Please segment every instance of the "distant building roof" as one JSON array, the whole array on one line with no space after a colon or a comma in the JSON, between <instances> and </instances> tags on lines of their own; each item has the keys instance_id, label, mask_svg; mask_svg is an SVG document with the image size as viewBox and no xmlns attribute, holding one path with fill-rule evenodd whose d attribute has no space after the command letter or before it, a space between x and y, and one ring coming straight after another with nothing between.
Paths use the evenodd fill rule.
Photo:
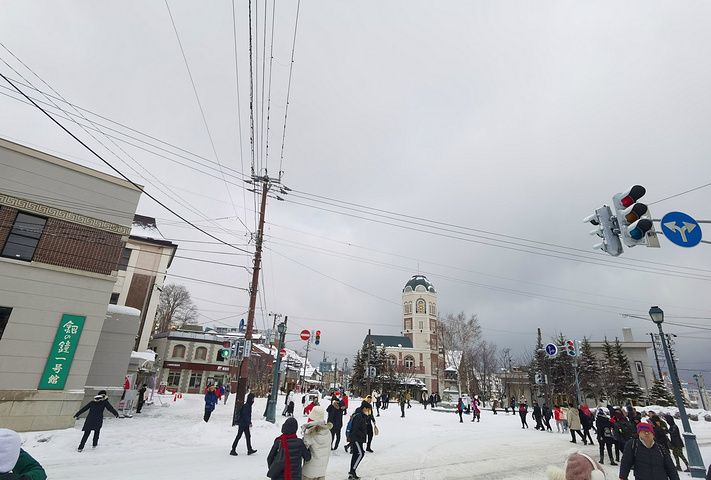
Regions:
<instances>
[{"instance_id":1,"label":"distant building roof","mask_svg":"<svg viewBox=\"0 0 711 480\"><path fill-rule=\"evenodd\" d=\"M376 335L371 335L371 340L378 348L382 345L388 347L392 347L413 348L412 342L408 337L400 336ZM366 336L363 342L365 344L369 338Z\"/></svg>"},{"instance_id":2,"label":"distant building roof","mask_svg":"<svg viewBox=\"0 0 711 480\"><path fill-rule=\"evenodd\" d=\"M428 292L436 294L436 290L429 280L423 275L415 275L408 281L403 289L403 292L409 291L408 286L411 291L416 291L418 286L422 286Z\"/></svg>"}]
</instances>

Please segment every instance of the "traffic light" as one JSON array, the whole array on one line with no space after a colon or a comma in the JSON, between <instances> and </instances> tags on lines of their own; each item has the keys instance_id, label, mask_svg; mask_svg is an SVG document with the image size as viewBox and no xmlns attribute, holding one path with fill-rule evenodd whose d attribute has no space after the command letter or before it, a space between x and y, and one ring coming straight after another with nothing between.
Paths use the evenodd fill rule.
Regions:
<instances>
[{"instance_id":1,"label":"traffic light","mask_svg":"<svg viewBox=\"0 0 711 480\"><path fill-rule=\"evenodd\" d=\"M540 385L538 384L542 384L542 374L540 373L535 373L535 384Z\"/></svg>"},{"instance_id":2,"label":"traffic light","mask_svg":"<svg viewBox=\"0 0 711 480\"><path fill-rule=\"evenodd\" d=\"M317 346L320 342L320 339L321 331L319 330L318 329L315 333L315 342L314 342Z\"/></svg>"},{"instance_id":3,"label":"traffic light","mask_svg":"<svg viewBox=\"0 0 711 480\"><path fill-rule=\"evenodd\" d=\"M599 249L613 256L618 256L623 253L623 248L619 237L616 233L616 228L614 219L610 206L604 205L597 209L594 214L584 219L585 223L590 223L597 227L589 233L591 235L598 235L603 241L593 246L594 249Z\"/></svg>"},{"instance_id":4,"label":"traffic light","mask_svg":"<svg viewBox=\"0 0 711 480\"><path fill-rule=\"evenodd\" d=\"M570 341L567 341L567 352L569 356L574 357L577 355L575 344L572 340L568 340Z\"/></svg>"},{"instance_id":5,"label":"traffic light","mask_svg":"<svg viewBox=\"0 0 711 480\"><path fill-rule=\"evenodd\" d=\"M654 246L659 246L651 217L646 205L637 201L646 194L646 189L640 185L635 185L630 188L613 196L613 203L616 210L616 214L618 225L623 242L630 248L637 245ZM654 240L650 243L650 238Z\"/></svg>"},{"instance_id":6,"label":"traffic light","mask_svg":"<svg viewBox=\"0 0 711 480\"><path fill-rule=\"evenodd\" d=\"M222 358L225 359L226 359L230 357L230 348L224 348L221 350Z\"/></svg>"}]
</instances>

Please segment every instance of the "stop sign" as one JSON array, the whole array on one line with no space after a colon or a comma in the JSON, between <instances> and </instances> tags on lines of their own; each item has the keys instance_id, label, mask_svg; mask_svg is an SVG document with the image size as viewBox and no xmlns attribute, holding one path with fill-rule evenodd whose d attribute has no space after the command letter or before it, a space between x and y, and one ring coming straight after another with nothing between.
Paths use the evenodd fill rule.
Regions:
<instances>
[{"instance_id":1,"label":"stop sign","mask_svg":"<svg viewBox=\"0 0 711 480\"><path fill-rule=\"evenodd\" d=\"M283 348L280 352L280 357L282 357L283 358L286 354L286 350L284 349Z\"/></svg>"},{"instance_id":2,"label":"stop sign","mask_svg":"<svg viewBox=\"0 0 711 480\"><path fill-rule=\"evenodd\" d=\"M309 340L310 336L310 332L307 330L303 330L300 335L301 339L305 341Z\"/></svg>"}]
</instances>

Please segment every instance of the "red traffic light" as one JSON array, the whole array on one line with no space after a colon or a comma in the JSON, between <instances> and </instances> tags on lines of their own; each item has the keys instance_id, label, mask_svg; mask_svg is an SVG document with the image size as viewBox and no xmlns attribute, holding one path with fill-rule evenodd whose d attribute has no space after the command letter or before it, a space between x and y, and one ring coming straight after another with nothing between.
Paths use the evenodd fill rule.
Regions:
<instances>
[{"instance_id":1,"label":"red traffic light","mask_svg":"<svg viewBox=\"0 0 711 480\"><path fill-rule=\"evenodd\" d=\"M316 333L317 336L320 336L321 333L320 330L317 330Z\"/></svg>"},{"instance_id":2,"label":"red traffic light","mask_svg":"<svg viewBox=\"0 0 711 480\"><path fill-rule=\"evenodd\" d=\"M626 208L630 206L635 203L638 199L645 195L646 190L643 186L635 185L626 191L622 194L620 199L620 203Z\"/></svg>"},{"instance_id":3,"label":"red traffic light","mask_svg":"<svg viewBox=\"0 0 711 480\"><path fill-rule=\"evenodd\" d=\"M229 340L225 340L224 342L223 340L223 347L226 348L230 348L231 346L231 342Z\"/></svg>"}]
</instances>

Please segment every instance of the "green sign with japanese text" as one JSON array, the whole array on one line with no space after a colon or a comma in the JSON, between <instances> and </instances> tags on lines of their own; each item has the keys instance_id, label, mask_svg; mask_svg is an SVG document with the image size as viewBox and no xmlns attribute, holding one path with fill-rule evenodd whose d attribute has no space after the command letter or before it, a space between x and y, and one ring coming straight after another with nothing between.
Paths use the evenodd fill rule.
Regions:
<instances>
[{"instance_id":1,"label":"green sign with japanese text","mask_svg":"<svg viewBox=\"0 0 711 480\"><path fill-rule=\"evenodd\" d=\"M86 317L65 314L62 318L51 350L38 389L63 389L65 384L78 343Z\"/></svg>"}]
</instances>

